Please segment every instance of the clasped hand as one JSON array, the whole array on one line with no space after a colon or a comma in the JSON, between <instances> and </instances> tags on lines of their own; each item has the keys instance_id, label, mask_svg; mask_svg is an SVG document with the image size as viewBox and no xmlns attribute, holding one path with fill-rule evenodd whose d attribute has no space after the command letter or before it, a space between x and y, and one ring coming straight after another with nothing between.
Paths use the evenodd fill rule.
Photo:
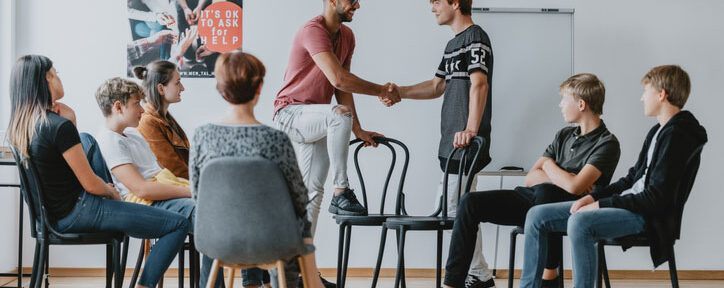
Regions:
<instances>
[{"instance_id":1,"label":"clasped hand","mask_svg":"<svg viewBox=\"0 0 724 288\"><path fill-rule=\"evenodd\" d=\"M396 84L392 83L386 83L382 92L378 97L381 102L387 107L389 107L401 101L401 97L399 88Z\"/></svg>"}]
</instances>

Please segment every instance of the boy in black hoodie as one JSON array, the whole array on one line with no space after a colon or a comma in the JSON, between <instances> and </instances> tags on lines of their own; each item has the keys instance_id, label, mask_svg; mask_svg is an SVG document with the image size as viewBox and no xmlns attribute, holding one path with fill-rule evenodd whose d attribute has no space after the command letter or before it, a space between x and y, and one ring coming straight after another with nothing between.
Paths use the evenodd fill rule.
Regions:
<instances>
[{"instance_id":1,"label":"boy in black hoodie","mask_svg":"<svg viewBox=\"0 0 724 288\"><path fill-rule=\"evenodd\" d=\"M567 232L571 242L575 287L593 287L597 273L597 241L646 232L651 240L651 256L655 266L662 264L667 259L676 236L676 221L671 221L684 200L677 196L679 184L684 180L686 162L695 151L707 142L706 131L690 112L681 110L687 100L690 90L690 82L688 74L678 66L669 65L655 67L644 76L641 82L644 87L642 99L646 116L656 117L658 123L649 131L637 161L625 177L576 201L536 206L528 211L525 226L525 258L520 287L541 287L540 281L545 262L549 232Z\"/></svg>"}]
</instances>

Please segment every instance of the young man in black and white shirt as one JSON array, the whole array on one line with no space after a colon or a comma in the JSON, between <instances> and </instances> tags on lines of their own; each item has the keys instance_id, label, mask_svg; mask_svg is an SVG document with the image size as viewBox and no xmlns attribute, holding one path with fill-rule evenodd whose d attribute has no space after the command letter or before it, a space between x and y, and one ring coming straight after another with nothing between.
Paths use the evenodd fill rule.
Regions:
<instances>
[{"instance_id":1,"label":"young man in black and white shirt","mask_svg":"<svg viewBox=\"0 0 724 288\"><path fill-rule=\"evenodd\" d=\"M424 100L434 99L444 95L441 119L441 135L438 153L441 169L443 169L451 151L455 148L468 146L472 138L479 136L485 138L485 144L474 166L473 176L483 169L491 160L489 155L491 124L491 86L493 70L493 56L490 40L486 32L479 26L474 24L471 17L472 7L472 0L431 0L433 12L439 25L449 25L456 36L448 42L441 62L433 79L411 86L399 87L392 85L389 90L399 89L401 98ZM470 271L471 276L468 282L476 282L492 278L482 254L480 233L478 236L475 255ZM454 217L458 200L458 193L448 193L448 216ZM450 176L448 182L448 191L457 191L457 177ZM458 173L460 153L451 160L451 172ZM389 100L380 99L385 105L390 106L395 103ZM443 184L442 179L438 188L438 197L442 194ZM477 186L474 179L471 188Z\"/></svg>"}]
</instances>

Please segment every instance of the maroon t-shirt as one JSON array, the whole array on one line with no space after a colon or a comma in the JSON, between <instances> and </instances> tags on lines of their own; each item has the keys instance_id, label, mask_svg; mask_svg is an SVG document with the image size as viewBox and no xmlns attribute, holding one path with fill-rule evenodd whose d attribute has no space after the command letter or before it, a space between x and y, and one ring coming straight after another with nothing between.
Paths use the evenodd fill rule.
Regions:
<instances>
[{"instance_id":1,"label":"maroon t-shirt","mask_svg":"<svg viewBox=\"0 0 724 288\"><path fill-rule=\"evenodd\" d=\"M343 66L350 65L355 45L354 34L349 27L342 25L334 43L324 25L324 18L320 15L307 22L297 33L293 42L288 66L285 73L283 85L274 103L274 114L288 105L307 104L330 104L335 89L311 57L322 52L331 52L335 54Z\"/></svg>"}]
</instances>

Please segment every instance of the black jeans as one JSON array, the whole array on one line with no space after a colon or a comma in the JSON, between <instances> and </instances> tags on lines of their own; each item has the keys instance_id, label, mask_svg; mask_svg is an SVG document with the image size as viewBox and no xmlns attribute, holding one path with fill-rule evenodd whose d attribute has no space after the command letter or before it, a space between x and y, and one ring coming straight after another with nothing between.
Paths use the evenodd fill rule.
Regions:
<instances>
[{"instance_id":1,"label":"black jeans","mask_svg":"<svg viewBox=\"0 0 724 288\"><path fill-rule=\"evenodd\" d=\"M479 223L486 222L502 225L517 226L524 226L527 211L535 205L547 203L576 200L581 196L570 194L557 186L547 183L529 187L517 187L513 190L496 190L468 193L462 197L458 206L447 260L444 284L453 287L464 287L464 282L472 260ZM559 256L562 249L561 237L555 237L549 243L549 255L546 268L556 268L560 261Z\"/></svg>"}]
</instances>

